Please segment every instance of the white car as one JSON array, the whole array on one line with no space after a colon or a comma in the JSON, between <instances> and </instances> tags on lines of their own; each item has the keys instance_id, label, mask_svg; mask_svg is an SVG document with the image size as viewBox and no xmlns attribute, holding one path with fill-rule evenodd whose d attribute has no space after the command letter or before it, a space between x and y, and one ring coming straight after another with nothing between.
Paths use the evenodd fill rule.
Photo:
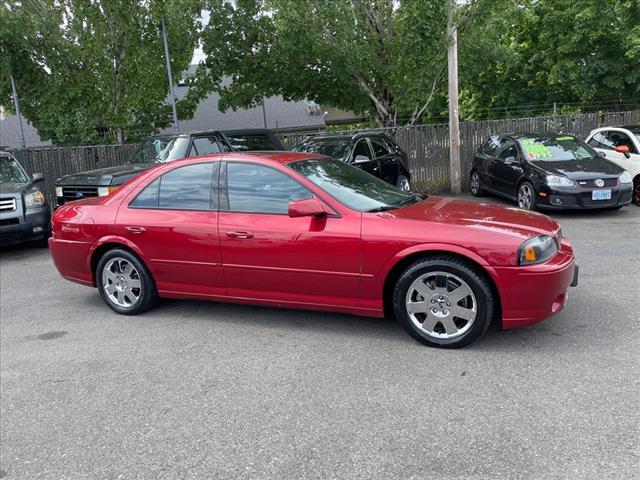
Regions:
<instances>
[{"instance_id":1,"label":"white car","mask_svg":"<svg viewBox=\"0 0 640 480\"><path fill-rule=\"evenodd\" d=\"M586 142L606 158L614 162L629 172L633 179L634 189L633 202L640 206L640 125L628 126L604 127L593 130L587 138Z\"/></svg>"}]
</instances>

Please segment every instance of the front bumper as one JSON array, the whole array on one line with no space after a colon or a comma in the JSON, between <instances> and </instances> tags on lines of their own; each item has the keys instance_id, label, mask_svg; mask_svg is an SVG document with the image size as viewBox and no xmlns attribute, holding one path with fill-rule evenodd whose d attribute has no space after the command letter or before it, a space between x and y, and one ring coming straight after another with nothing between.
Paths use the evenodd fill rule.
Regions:
<instances>
[{"instance_id":1,"label":"front bumper","mask_svg":"<svg viewBox=\"0 0 640 480\"><path fill-rule=\"evenodd\" d=\"M50 228L50 212L48 206L45 206L33 209L27 210L24 216L20 215L11 217L7 216L2 216L0 227L0 245L6 245L29 241L45 239L49 236Z\"/></svg>"},{"instance_id":2,"label":"front bumper","mask_svg":"<svg viewBox=\"0 0 640 480\"><path fill-rule=\"evenodd\" d=\"M504 329L520 328L528 326L541 321L559 312L564 308L567 297L567 291L570 286L577 286L578 281L579 269L572 252L562 251L548 262L536 265L513 267L494 267L498 277L496 282L500 295L502 306L502 325Z\"/></svg>"},{"instance_id":3,"label":"front bumper","mask_svg":"<svg viewBox=\"0 0 640 480\"><path fill-rule=\"evenodd\" d=\"M593 189L582 189L578 190L557 188L546 188L540 191L536 200L536 206L540 208L557 210L564 209L591 209L612 208L624 206L631 203L633 195L632 184L624 184L609 188L604 189L611 189L611 199L607 200L593 200L592 195Z\"/></svg>"}]
</instances>

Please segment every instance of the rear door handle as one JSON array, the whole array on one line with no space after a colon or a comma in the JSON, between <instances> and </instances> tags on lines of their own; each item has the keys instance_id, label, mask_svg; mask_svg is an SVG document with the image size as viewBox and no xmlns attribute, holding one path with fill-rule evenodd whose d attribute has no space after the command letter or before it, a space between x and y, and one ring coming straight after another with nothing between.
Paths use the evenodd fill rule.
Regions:
<instances>
[{"instance_id":1,"label":"rear door handle","mask_svg":"<svg viewBox=\"0 0 640 480\"><path fill-rule=\"evenodd\" d=\"M244 239L249 239L253 237L253 234L249 232L243 231L228 231L227 233L226 231L226 236L233 238Z\"/></svg>"},{"instance_id":2,"label":"rear door handle","mask_svg":"<svg viewBox=\"0 0 640 480\"><path fill-rule=\"evenodd\" d=\"M127 226L129 227L125 227L125 230L131 233L136 234L141 234L145 232L147 230L143 227L135 226Z\"/></svg>"}]
</instances>

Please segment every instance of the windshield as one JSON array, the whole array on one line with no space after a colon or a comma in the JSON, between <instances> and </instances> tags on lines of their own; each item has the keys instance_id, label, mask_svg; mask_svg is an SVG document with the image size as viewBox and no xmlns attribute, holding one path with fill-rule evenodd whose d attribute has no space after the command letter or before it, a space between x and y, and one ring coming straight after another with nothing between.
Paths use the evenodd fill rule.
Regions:
<instances>
[{"instance_id":1,"label":"windshield","mask_svg":"<svg viewBox=\"0 0 640 480\"><path fill-rule=\"evenodd\" d=\"M390 210L423 200L422 196L404 192L397 188L360 169L334 159L309 159L291 163L288 166L331 195L346 206L352 209L365 212Z\"/></svg>"},{"instance_id":2,"label":"windshield","mask_svg":"<svg viewBox=\"0 0 640 480\"><path fill-rule=\"evenodd\" d=\"M578 160L588 158L596 157L597 153L584 142L570 135L561 135L553 137L540 137L520 138L518 141L522 149L527 160L550 161L555 161Z\"/></svg>"},{"instance_id":3,"label":"windshield","mask_svg":"<svg viewBox=\"0 0 640 480\"><path fill-rule=\"evenodd\" d=\"M162 136L163 137L150 138L144 139L138 147L130 162L136 164L143 163L157 163L166 162L179 159L185 157L189 139L184 137L180 137Z\"/></svg>"},{"instance_id":4,"label":"windshield","mask_svg":"<svg viewBox=\"0 0 640 480\"><path fill-rule=\"evenodd\" d=\"M334 139L326 140L308 140L292 148L293 151L322 154L335 159L340 159L344 158L346 151L350 144L350 140Z\"/></svg>"},{"instance_id":5,"label":"windshield","mask_svg":"<svg viewBox=\"0 0 640 480\"><path fill-rule=\"evenodd\" d=\"M266 134L242 134L240 133L236 134L226 133L225 135L230 144L233 151L266 151L281 150L274 143L270 137Z\"/></svg>"},{"instance_id":6,"label":"windshield","mask_svg":"<svg viewBox=\"0 0 640 480\"><path fill-rule=\"evenodd\" d=\"M0 184L11 183L28 183L28 178L21 167L13 157L0 157Z\"/></svg>"}]
</instances>

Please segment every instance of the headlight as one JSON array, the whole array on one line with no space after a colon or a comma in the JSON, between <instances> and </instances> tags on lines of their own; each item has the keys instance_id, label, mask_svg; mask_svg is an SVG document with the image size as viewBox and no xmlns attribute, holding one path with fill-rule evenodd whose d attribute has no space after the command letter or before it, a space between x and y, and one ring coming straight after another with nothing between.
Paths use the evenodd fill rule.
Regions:
<instances>
[{"instance_id":1,"label":"headlight","mask_svg":"<svg viewBox=\"0 0 640 480\"><path fill-rule=\"evenodd\" d=\"M521 245L518 252L519 264L521 265L525 265L541 263L555 256L558 251L557 245L553 238L547 235L539 235L539 236L528 239Z\"/></svg>"},{"instance_id":2,"label":"headlight","mask_svg":"<svg viewBox=\"0 0 640 480\"><path fill-rule=\"evenodd\" d=\"M98 195L99 197L111 195L113 193L121 186L119 185L113 185L115 186L103 187L99 187L98 190Z\"/></svg>"},{"instance_id":3,"label":"headlight","mask_svg":"<svg viewBox=\"0 0 640 480\"><path fill-rule=\"evenodd\" d=\"M63 191L62 187L55 186L56 197L63 197Z\"/></svg>"},{"instance_id":4,"label":"headlight","mask_svg":"<svg viewBox=\"0 0 640 480\"><path fill-rule=\"evenodd\" d=\"M632 178L629 172L625 170L620 176L619 179L620 183L630 183L632 182Z\"/></svg>"},{"instance_id":5,"label":"headlight","mask_svg":"<svg viewBox=\"0 0 640 480\"><path fill-rule=\"evenodd\" d=\"M45 201L44 195L39 191L37 190L32 192L25 195L25 203L27 209L31 208L40 207L44 205Z\"/></svg>"},{"instance_id":6,"label":"headlight","mask_svg":"<svg viewBox=\"0 0 640 480\"><path fill-rule=\"evenodd\" d=\"M566 177L554 175L546 175L546 181L547 185L552 186L574 186L576 182Z\"/></svg>"}]
</instances>

